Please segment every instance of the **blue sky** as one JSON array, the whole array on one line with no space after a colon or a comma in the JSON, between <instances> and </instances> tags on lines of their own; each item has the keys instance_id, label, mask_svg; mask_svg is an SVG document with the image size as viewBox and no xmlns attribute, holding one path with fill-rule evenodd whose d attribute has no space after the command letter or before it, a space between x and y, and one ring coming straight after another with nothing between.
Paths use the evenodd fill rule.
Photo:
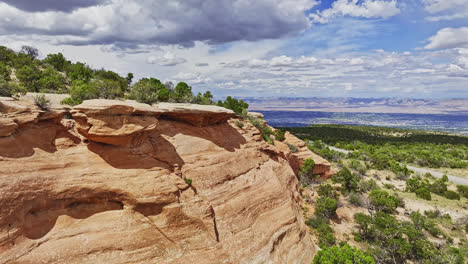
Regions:
<instances>
[{"instance_id":1,"label":"blue sky","mask_svg":"<svg viewBox=\"0 0 468 264\"><path fill-rule=\"evenodd\" d=\"M468 98L468 0L341 0L329 1L307 0L138 0L134 1L110 0L63 1L59 0L0 0L0 44L18 49L23 45L37 46L43 55L60 52L73 61L83 61L96 68L104 67L125 74L130 71L138 78L151 76L166 81L186 81L197 91L211 90L217 96L319 96L446 98Z\"/></svg>"}]
</instances>

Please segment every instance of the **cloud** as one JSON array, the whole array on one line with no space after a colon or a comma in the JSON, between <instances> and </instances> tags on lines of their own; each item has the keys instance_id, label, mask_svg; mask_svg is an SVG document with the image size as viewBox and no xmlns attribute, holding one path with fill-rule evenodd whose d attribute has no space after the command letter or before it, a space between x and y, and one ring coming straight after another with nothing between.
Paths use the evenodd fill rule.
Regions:
<instances>
[{"instance_id":1,"label":"cloud","mask_svg":"<svg viewBox=\"0 0 468 264\"><path fill-rule=\"evenodd\" d=\"M331 8L318 12L314 14L309 14L312 21L316 23L320 23L324 24L327 23L334 18L341 16L347 16L369 18L383 18L385 19L396 15L400 13L396 0L387 1L385 0L365 0L361 1L355 0L338 0L332 4Z\"/></svg>"},{"instance_id":2,"label":"cloud","mask_svg":"<svg viewBox=\"0 0 468 264\"><path fill-rule=\"evenodd\" d=\"M50 0L41 3L44 8L40 9L36 1L27 1L0 3L0 34L7 35L25 35L38 34L50 36L51 41L55 40L57 44L82 45L113 45L126 47L132 45L177 45L187 47L193 47L195 42L200 41L212 44L226 43L244 40L249 41L255 41L265 39L274 39L296 35L308 28L310 23L305 12L317 4L316 0L241 0L237 1L225 0L175 0L171 1L161 0L150 1L146 0L126 1L122 0L92 1L72 1L71 8L81 7L77 3L82 3L83 8L79 8L69 13L55 11L66 11L63 6L70 1L55 1ZM46 10L54 10L45 12L33 12ZM99 1L100 5L91 5Z\"/></svg>"},{"instance_id":3,"label":"cloud","mask_svg":"<svg viewBox=\"0 0 468 264\"><path fill-rule=\"evenodd\" d=\"M382 50L377 50L370 52L350 53L327 57L313 56L301 56L297 57L279 56L267 59L252 59L227 62L218 72L225 72L221 79L213 78L214 83L206 84L206 87L219 87L226 95L233 94L234 88L237 96L241 96L246 93L252 96L270 96L278 94L285 96L291 96L295 95L308 97L315 96L397 96L401 97L410 96L424 97L437 96L453 96L465 87L463 83L468 79L468 49L460 49L456 50L420 51L414 53L404 52L389 52Z\"/></svg>"},{"instance_id":4,"label":"cloud","mask_svg":"<svg viewBox=\"0 0 468 264\"><path fill-rule=\"evenodd\" d=\"M195 66L198 67L205 67L209 66L209 63L196 63Z\"/></svg>"},{"instance_id":5,"label":"cloud","mask_svg":"<svg viewBox=\"0 0 468 264\"><path fill-rule=\"evenodd\" d=\"M147 58L147 63L152 64L157 64L161 66L175 66L186 62L186 59L177 57L173 54L171 52L167 52L162 56L158 56L160 57L155 56L151 56Z\"/></svg>"},{"instance_id":6,"label":"cloud","mask_svg":"<svg viewBox=\"0 0 468 264\"><path fill-rule=\"evenodd\" d=\"M428 13L433 15L425 18L430 21L453 20L453 19L468 18L468 0L423 0L424 8Z\"/></svg>"},{"instance_id":7,"label":"cloud","mask_svg":"<svg viewBox=\"0 0 468 264\"><path fill-rule=\"evenodd\" d=\"M97 5L102 3L106 0L0 0L0 2L3 2L7 4L15 7L19 9L32 12L39 11L61 11L68 12L73 10L79 8L87 7Z\"/></svg>"},{"instance_id":8,"label":"cloud","mask_svg":"<svg viewBox=\"0 0 468 264\"><path fill-rule=\"evenodd\" d=\"M468 27L462 27L458 28L444 28L440 30L433 36L428 39L429 43L423 48L428 49L440 49L457 48L468 47Z\"/></svg>"}]
</instances>

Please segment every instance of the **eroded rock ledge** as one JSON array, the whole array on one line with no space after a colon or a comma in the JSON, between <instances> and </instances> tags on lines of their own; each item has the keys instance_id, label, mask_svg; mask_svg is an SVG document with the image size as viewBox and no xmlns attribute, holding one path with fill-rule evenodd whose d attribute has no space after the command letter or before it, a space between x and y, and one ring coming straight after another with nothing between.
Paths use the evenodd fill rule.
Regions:
<instances>
[{"instance_id":1,"label":"eroded rock ledge","mask_svg":"<svg viewBox=\"0 0 468 264\"><path fill-rule=\"evenodd\" d=\"M288 157L291 153L264 142L258 130L247 122L242 129L235 125L236 119L231 111L219 107L176 104L162 104L151 106L128 101L91 100L71 109L42 111L28 102L0 101L0 263L184 263L188 261L198 263L310 263L314 253L314 247L301 215L297 179ZM189 186L184 179L193 180Z\"/></svg>"}]
</instances>

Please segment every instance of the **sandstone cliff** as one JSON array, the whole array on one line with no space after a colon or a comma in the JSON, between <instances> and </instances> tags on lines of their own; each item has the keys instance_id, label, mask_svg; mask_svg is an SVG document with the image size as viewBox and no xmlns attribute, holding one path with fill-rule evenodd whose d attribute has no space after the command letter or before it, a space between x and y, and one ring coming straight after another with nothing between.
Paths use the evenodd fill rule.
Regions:
<instances>
[{"instance_id":1,"label":"sandstone cliff","mask_svg":"<svg viewBox=\"0 0 468 264\"><path fill-rule=\"evenodd\" d=\"M163 104L152 106L126 101L89 100L71 109L41 111L30 103L2 100L0 106L0 263L276 263L310 263L316 251L302 218L299 202L298 183L290 162L292 154L286 149L264 143L257 129L246 122L242 129L236 126L234 112L219 107L176 104Z\"/></svg>"}]
</instances>

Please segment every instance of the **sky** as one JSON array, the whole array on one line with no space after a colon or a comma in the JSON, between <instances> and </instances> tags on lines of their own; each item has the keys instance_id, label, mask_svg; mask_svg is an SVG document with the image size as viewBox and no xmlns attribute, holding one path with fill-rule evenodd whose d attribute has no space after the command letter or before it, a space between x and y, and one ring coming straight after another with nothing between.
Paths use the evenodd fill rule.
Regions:
<instances>
[{"instance_id":1,"label":"sky","mask_svg":"<svg viewBox=\"0 0 468 264\"><path fill-rule=\"evenodd\" d=\"M240 97L399 97L435 99L440 98L468 98L468 0L207 0L30 0L0 0L0 44L18 50L25 44L39 48L42 58L48 54L62 52L69 60L84 62L94 68L106 68L124 75L131 71L136 78L153 77L162 81L187 82L195 92L210 90L217 98L229 95Z\"/></svg>"}]
</instances>

